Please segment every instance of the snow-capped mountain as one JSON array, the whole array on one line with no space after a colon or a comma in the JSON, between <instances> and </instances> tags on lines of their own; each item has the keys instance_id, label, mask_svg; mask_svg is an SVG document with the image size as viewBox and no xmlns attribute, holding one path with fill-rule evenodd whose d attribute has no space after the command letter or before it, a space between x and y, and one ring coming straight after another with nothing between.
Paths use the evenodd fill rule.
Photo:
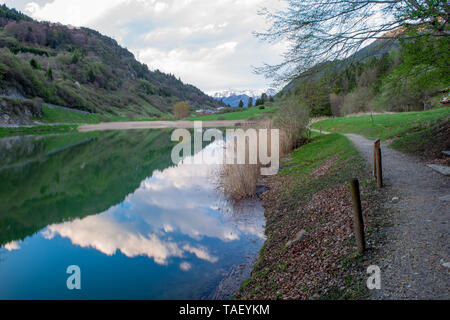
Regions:
<instances>
[{"instance_id":1,"label":"snow-capped mountain","mask_svg":"<svg viewBox=\"0 0 450 320\"><path fill-rule=\"evenodd\" d=\"M222 101L226 104L236 108L241 100L244 102L244 106L247 107L249 97L253 97L253 103L255 103L255 100L261 97L262 94L265 93L269 96L276 96L277 91L271 88L266 90L262 89L263 90L235 90L231 89L215 92L209 92L208 94L214 98L215 100Z\"/></svg>"}]
</instances>

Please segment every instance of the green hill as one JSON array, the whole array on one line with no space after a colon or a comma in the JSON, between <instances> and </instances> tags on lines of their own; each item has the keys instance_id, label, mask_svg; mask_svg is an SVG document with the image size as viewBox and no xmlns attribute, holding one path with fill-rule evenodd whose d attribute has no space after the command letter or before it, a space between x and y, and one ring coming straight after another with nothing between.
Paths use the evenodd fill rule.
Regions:
<instances>
[{"instance_id":1,"label":"green hill","mask_svg":"<svg viewBox=\"0 0 450 320\"><path fill-rule=\"evenodd\" d=\"M39 97L48 103L85 111L95 113L134 118L162 117L171 111L174 104L179 101L187 101L192 108L213 108L224 105L213 99L194 86L184 83L173 75L166 74L158 70L152 71L144 64L137 61L131 52L119 45L116 41L88 28L76 28L48 22L38 22L21 13L2 5L0 9L0 95L18 98L30 98Z\"/></svg>"},{"instance_id":2,"label":"green hill","mask_svg":"<svg viewBox=\"0 0 450 320\"><path fill-rule=\"evenodd\" d=\"M276 97L279 98L295 97L310 108L312 116L340 116L355 113L373 111L415 111L426 110L443 106L440 102L447 94L450 81L448 71L450 58L449 54L450 44L448 37L435 38L423 36L415 39L399 41L394 39L376 41L347 58L335 61L329 61L316 66L298 76L287 84Z\"/></svg>"}]
</instances>

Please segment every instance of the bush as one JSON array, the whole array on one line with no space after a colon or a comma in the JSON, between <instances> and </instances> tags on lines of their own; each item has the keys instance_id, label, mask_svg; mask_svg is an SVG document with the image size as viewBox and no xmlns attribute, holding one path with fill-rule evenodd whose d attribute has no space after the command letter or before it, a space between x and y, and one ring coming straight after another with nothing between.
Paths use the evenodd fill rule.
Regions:
<instances>
[{"instance_id":1,"label":"bush","mask_svg":"<svg viewBox=\"0 0 450 320\"><path fill-rule=\"evenodd\" d=\"M341 111L342 114L345 115L362 112L366 112L370 110L370 106L371 100L375 97L372 89L365 87L359 87L353 91L345 96L343 100Z\"/></svg>"},{"instance_id":2,"label":"bush","mask_svg":"<svg viewBox=\"0 0 450 320\"><path fill-rule=\"evenodd\" d=\"M30 60L30 65L35 69L41 69L41 67L40 63L33 58L33 59Z\"/></svg>"},{"instance_id":3,"label":"bush","mask_svg":"<svg viewBox=\"0 0 450 320\"><path fill-rule=\"evenodd\" d=\"M190 108L189 106L185 101L176 103L173 109L173 112L175 119L179 120L180 119L188 117L190 113Z\"/></svg>"},{"instance_id":4,"label":"bush","mask_svg":"<svg viewBox=\"0 0 450 320\"><path fill-rule=\"evenodd\" d=\"M344 101L344 97L342 95L338 95L333 93L331 94L330 95L330 101L331 109L333 116L338 117L341 115L341 108Z\"/></svg>"},{"instance_id":5,"label":"bush","mask_svg":"<svg viewBox=\"0 0 450 320\"><path fill-rule=\"evenodd\" d=\"M41 116L42 112L42 106L44 102L41 98L37 97L33 99L29 105L30 109L30 110L34 116Z\"/></svg>"},{"instance_id":6,"label":"bush","mask_svg":"<svg viewBox=\"0 0 450 320\"><path fill-rule=\"evenodd\" d=\"M261 106L259 106L260 111L261 110L265 109L265 106L263 105Z\"/></svg>"},{"instance_id":7,"label":"bush","mask_svg":"<svg viewBox=\"0 0 450 320\"><path fill-rule=\"evenodd\" d=\"M287 154L293 150L298 145L298 141L305 136L309 120L309 109L305 104L301 103L293 97L294 98L289 98L283 102L278 110L275 120L275 127L280 128L280 154Z\"/></svg>"}]
</instances>

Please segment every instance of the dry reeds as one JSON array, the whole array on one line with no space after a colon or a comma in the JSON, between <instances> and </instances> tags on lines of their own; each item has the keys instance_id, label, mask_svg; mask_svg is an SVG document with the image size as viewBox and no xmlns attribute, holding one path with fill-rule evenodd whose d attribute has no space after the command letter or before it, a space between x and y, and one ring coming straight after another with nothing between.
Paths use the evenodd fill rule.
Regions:
<instances>
[{"instance_id":1,"label":"dry reeds","mask_svg":"<svg viewBox=\"0 0 450 320\"><path fill-rule=\"evenodd\" d=\"M242 129L246 130L250 128L256 129L258 133L257 135L259 140L259 130L266 129L268 134L267 139L268 154L272 154L271 145L271 138L270 129L279 129L279 155L282 156L287 154L297 147L299 139L304 136L309 120L309 110L292 100L286 100L280 108L276 118L273 120L266 120L255 122L250 125L243 125ZM245 164L224 164L220 174L220 184L226 194L231 198L235 200L240 200L254 196L259 179L262 165L258 155L257 164L249 164L249 145L247 142L245 146L246 158ZM257 153L259 156L259 149Z\"/></svg>"}]
</instances>

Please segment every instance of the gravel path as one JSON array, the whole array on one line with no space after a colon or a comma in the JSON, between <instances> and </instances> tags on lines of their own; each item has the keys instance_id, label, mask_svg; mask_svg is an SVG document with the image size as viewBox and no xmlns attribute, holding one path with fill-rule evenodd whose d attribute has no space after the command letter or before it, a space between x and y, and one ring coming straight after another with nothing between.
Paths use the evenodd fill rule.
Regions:
<instances>
[{"instance_id":1,"label":"gravel path","mask_svg":"<svg viewBox=\"0 0 450 320\"><path fill-rule=\"evenodd\" d=\"M450 195L450 178L436 173L419 160L415 158L382 145L383 171L385 186L392 200L386 204L387 208L393 212L393 224L387 228L386 245L381 249L377 259L372 264L377 265L381 268L382 290L373 290L372 299L450 299L450 239L449 235L450 209L450 201L438 199ZM347 134L346 136L352 141L371 166L373 157L373 142L357 135Z\"/></svg>"}]
</instances>

